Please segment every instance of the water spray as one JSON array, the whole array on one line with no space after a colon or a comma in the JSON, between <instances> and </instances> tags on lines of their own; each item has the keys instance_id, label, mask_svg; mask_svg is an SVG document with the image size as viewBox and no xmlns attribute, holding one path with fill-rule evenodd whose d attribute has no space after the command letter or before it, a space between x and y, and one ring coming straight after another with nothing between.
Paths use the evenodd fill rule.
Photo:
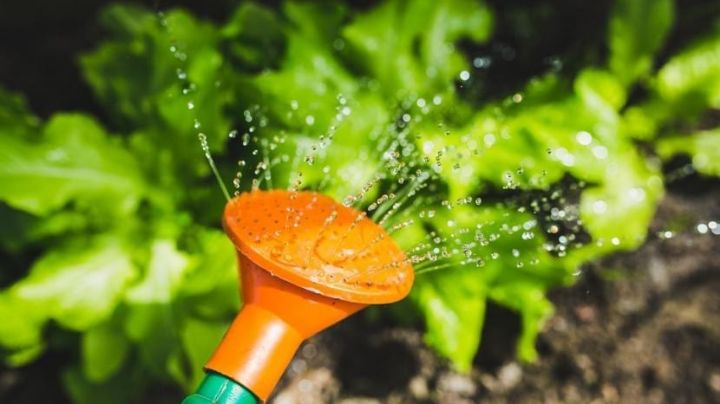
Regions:
<instances>
[{"instance_id":1,"label":"water spray","mask_svg":"<svg viewBox=\"0 0 720 404\"><path fill-rule=\"evenodd\" d=\"M244 305L205 367L207 376L195 393L184 399L183 404L251 404L267 400L302 342L306 339L371 304L391 303L402 299L409 293L414 277L412 265L404 253L381 227L356 209L338 203L326 196L314 192L274 191L254 191L241 194L227 203L224 214L224 226L238 253Z\"/></svg>"}]
</instances>

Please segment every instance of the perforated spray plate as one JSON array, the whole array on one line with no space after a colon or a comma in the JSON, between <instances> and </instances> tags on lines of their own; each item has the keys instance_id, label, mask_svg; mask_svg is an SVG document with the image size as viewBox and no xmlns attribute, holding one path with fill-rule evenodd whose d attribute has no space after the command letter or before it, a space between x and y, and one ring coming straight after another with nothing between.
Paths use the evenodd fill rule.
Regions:
<instances>
[{"instance_id":1,"label":"perforated spray plate","mask_svg":"<svg viewBox=\"0 0 720 404\"><path fill-rule=\"evenodd\" d=\"M407 295L413 282L414 272L405 254L382 228L359 211L345 206L324 195L311 192L273 191L255 191L242 194L229 202L225 211L224 221L226 230L240 252L275 276L308 290L330 297L358 303L390 303L401 299Z\"/></svg>"}]
</instances>

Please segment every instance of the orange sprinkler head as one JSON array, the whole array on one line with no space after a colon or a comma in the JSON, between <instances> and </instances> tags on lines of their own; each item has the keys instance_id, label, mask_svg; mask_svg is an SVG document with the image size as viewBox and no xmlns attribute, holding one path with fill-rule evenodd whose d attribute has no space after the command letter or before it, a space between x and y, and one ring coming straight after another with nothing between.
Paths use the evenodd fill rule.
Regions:
<instances>
[{"instance_id":1,"label":"orange sprinkler head","mask_svg":"<svg viewBox=\"0 0 720 404\"><path fill-rule=\"evenodd\" d=\"M382 228L359 211L339 204L330 198L313 192L253 191L239 196L228 203L225 210L224 223L226 230L239 252L244 305L205 369L227 376L246 387L262 400L267 399L302 341L370 304L392 303L408 295L414 278L413 269L404 253Z\"/></svg>"}]
</instances>

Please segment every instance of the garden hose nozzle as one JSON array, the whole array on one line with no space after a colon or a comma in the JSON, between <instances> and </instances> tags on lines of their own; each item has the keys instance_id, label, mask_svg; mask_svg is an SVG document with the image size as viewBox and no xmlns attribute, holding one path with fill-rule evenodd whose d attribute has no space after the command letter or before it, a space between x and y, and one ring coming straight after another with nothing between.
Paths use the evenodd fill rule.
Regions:
<instances>
[{"instance_id":1,"label":"garden hose nozzle","mask_svg":"<svg viewBox=\"0 0 720 404\"><path fill-rule=\"evenodd\" d=\"M272 191L254 191L240 195L227 204L224 216L225 229L238 250L244 305L206 366L207 377L196 393L185 399L184 404L217 403L251 403L267 399L300 345L304 340L370 304L390 303L402 299L409 293L414 277L412 266L404 253L381 227L366 217L364 213L338 203L326 196L312 192Z\"/></svg>"}]
</instances>

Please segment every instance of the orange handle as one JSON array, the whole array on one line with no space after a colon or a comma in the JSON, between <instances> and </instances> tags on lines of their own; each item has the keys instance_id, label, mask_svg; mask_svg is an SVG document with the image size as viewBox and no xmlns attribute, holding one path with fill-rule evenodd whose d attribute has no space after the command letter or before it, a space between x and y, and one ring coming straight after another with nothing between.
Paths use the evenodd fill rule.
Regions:
<instances>
[{"instance_id":1,"label":"orange handle","mask_svg":"<svg viewBox=\"0 0 720 404\"><path fill-rule=\"evenodd\" d=\"M242 269L242 282L245 305L235 319L215 352L207 364L205 368L231 378L246 387L262 400L267 400L303 340L365 307L365 305L326 297L308 291L293 285L274 276L240 254L240 265Z\"/></svg>"},{"instance_id":2,"label":"orange handle","mask_svg":"<svg viewBox=\"0 0 720 404\"><path fill-rule=\"evenodd\" d=\"M238 381L263 400L267 399L292 359L303 338L298 332L276 315L256 305L251 304L245 306L236 317L225 336L212 357L206 367Z\"/></svg>"}]
</instances>

